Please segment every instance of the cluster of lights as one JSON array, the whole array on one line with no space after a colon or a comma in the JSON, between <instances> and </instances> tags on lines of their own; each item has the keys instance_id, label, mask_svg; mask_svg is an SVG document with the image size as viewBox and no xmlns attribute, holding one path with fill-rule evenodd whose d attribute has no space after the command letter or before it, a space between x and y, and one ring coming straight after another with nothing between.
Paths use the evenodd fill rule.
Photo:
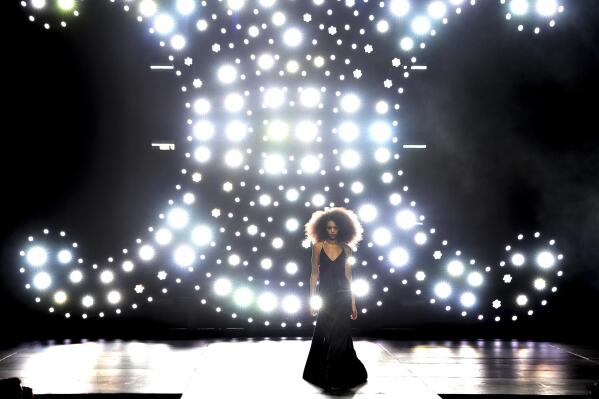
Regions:
<instances>
[{"instance_id":1,"label":"cluster of lights","mask_svg":"<svg viewBox=\"0 0 599 399\"><path fill-rule=\"evenodd\" d=\"M453 14L461 14L468 2L461 0L434 0L423 4L406 0L393 0L375 5L377 17L369 16L373 32L395 38L389 61L395 72L383 80L367 72L380 43L374 33L368 36L349 19L338 25L319 23L342 10L321 7L317 14L292 15L282 0L259 0L254 9L244 0L216 2L177 0L169 10L155 0L124 1L123 10L136 12L141 23L174 53L168 59L183 65L175 72L191 84L180 87L187 97L190 151L185 153L190 166L182 170L188 185L179 202L169 201L169 208L146 240L138 239L131 255L124 249L121 263L111 261L106 267L74 265L72 252L61 248L53 258L43 245L32 245L21 253L39 302L44 293L54 306L76 306L64 315L81 311L85 318L90 309L107 304L113 308L129 301L136 310L140 301L148 302L187 279L201 298L200 304L219 303L214 309L219 313L227 300L236 313L259 311L267 318L278 312L285 318L311 306L327 307L318 296L305 301L308 270L298 267L306 262L287 257L303 232L299 225L306 212L289 217L274 208L284 205L309 211L338 204L355 208L367 232L358 258L351 259L351 267L356 269L351 289L362 303L373 299L379 307L390 290L385 284L392 274L412 279L417 296L430 283L431 303L443 303L449 311L454 305L463 314L481 312L479 293L496 270L505 283L522 271L535 276L531 285L538 293L545 291L561 256L549 248L536 254L512 253L509 261L479 270L474 261L462 262L460 250L451 260L443 258L445 250L435 249L434 228L425 229L425 217L407 197L408 186L400 184L404 172L399 167L401 132L398 97L405 92L400 83L417 64L416 50L426 48L426 40ZM220 187L231 202L204 211L207 220L197 224L188 207L196 201L193 193L213 165L227 177ZM500 0L510 9L505 18L520 21L519 31L533 10L554 27L554 16L564 10L555 0ZM153 286L142 278L132 287L117 289L121 274L142 273L143 268L153 271ZM100 287L76 300L69 300L68 287L97 279ZM216 65L208 75L194 64L192 54L212 54ZM49 1L35 0L21 3L38 14L51 8ZM79 16L78 1L57 0L58 8ZM533 294L518 293L513 304L519 308L532 305ZM355 0L334 5L351 10L352 17L368 11L356 8ZM423 254L433 254L430 268L414 264ZM259 216L251 220L239 210L255 206ZM194 32L185 32L181 20L195 19ZM248 277L246 282L224 276L230 273ZM234 43L229 33L232 29L243 32ZM495 310L511 300L493 299ZM246 59L238 58L240 46L249 50ZM368 200L367 194L376 192L381 201ZM335 54L322 53L319 48L336 48ZM192 35L208 36L211 40L193 40ZM369 177L370 170L381 171L376 179ZM246 181L258 178L261 184L252 186ZM226 219L236 220L236 227L227 226ZM262 226L278 226L268 234ZM379 278L385 267L390 276ZM380 89L374 97L371 93L373 86ZM325 0L313 0L320 7ZM332 186L318 186L324 180Z\"/></svg>"}]
</instances>

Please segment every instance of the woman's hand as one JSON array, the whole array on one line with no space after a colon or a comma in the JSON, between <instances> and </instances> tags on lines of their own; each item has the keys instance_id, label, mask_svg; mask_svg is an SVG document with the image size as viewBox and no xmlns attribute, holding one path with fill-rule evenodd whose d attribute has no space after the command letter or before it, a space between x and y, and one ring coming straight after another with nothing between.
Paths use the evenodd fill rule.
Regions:
<instances>
[{"instance_id":1,"label":"woman's hand","mask_svg":"<svg viewBox=\"0 0 599 399\"><path fill-rule=\"evenodd\" d=\"M357 309L355 303L352 303L352 309L351 320L356 320L358 316Z\"/></svg>"}]
</instances>

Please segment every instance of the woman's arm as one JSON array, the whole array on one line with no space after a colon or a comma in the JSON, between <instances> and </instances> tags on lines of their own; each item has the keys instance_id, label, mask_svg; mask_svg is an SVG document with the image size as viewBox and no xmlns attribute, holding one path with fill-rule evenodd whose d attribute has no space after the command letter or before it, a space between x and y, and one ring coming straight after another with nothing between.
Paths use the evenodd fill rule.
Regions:
<instances>
[{"instance_id":1,"label":"woman's arm","mask_svg":"<svg viewBox=\"0 0 599 399\"><path fill-rule=\"evenodd\" d=\"M316 293L316 285L319 278L319 259L320 251L322 248L322 243L318 242L313 245L312 249L311 264L310 289L310 297L312 298Z\"/></svg>"},{"instance_id":2,"label":"woman's arm","mask_svg":"<svg viewBox=\"0 0 599 399\"><path fill-rule=\"evenodd\" d=\"M345 271L345 276L349 282L350 289L351 289L352 279L352 273L351 271L352 267L350 262L350 258L352 255L352 251L350 247L348 246L344 246L344 250L346 251ZM351 290L352 306L355 306L355 298L353 290Z\"/></svg>"}]
</instances>

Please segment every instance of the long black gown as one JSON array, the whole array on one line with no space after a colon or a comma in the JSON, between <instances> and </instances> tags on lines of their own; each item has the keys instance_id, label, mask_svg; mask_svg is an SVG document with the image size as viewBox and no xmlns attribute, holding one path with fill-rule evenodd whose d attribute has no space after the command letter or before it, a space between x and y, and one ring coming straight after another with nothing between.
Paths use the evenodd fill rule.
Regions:
<instances>
[{"instance_id":1,"label":"long black gown","mask_svg":"<svg viewBox=\"0 0 599 399\"><path fill-rule=\"evenodd\" d=\"M345 257L345 250L333 262L321 248L319 274L320 278L319 289L319 294L322 299L322 306L319 311L314 330L310 349L302 377L309 382L326 389L348 389L367 381L367 372L363 364L358 358L354 349L350 333L351 297L351 286L344 273Z\"/></svg>"}]
</instances>

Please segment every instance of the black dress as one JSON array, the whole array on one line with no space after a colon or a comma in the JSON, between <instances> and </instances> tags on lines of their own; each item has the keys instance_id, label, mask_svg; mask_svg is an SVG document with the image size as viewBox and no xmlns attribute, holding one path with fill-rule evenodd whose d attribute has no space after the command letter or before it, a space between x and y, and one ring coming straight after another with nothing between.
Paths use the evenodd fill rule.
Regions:
<instances>
[{"instance_id":1,"label":"black dress","mask_svg":"<svg viewBox=\"0 0 599 399\"><path fill-rule=\"evenodd\" d=\"M310 349L302 377L309 382L326 389L348 389L367 381L367 372L363 364L358 358L354 349L350 333L351 297L351 286L344 273L345 257L345 250L333 262L328 256L321 248L319 274L320 280L318 293L322 299L322 306L319 311L314 330Z\"/></svg>"}]
</instances>

